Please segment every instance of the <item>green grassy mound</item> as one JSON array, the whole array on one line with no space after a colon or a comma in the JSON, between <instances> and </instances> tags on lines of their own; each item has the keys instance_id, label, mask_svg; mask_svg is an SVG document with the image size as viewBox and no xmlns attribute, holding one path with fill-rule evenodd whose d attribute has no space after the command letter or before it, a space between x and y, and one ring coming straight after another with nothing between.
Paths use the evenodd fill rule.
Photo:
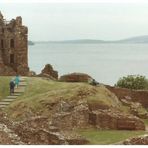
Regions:
<instances>
[{"instance_id":1,"label":"green grassy mound","mask_svg":"<svg viewBox=\"0 0 148 148\"><path fill-rule=\"evenodd\" d=\"M16 119L23 118L24 115L25 117L25 114L29 116L29 112L32 113L43 115L50 116L50 111L48 107L47 108L48 104L49 104L57 102L62 99L63 100L71 100L86 99L90 105L94 104L98 104L104 106L112 107L116 108L120 108L121 104L117 98L109 91L103 86L97 87L92 86L86 83L68 83L64 82L48 81L41 78L27 78L27 82L28 84L27 86L24 94L16 99L16 101L12 102L13 103L9 105L6 110L7 112L12 118Z\"/></svg>"},{"instance_id":2,"label":"green grassy mound","mask_svg":"<svg viewBox=\"0 0 148 148\"><path fill-rule=\"evenodd\" d=\"M41 78L27 78L27 84L26 89L24 94L19 97L6 108L5 110L8 114L8 116L14 120L21 120L27 117L29 117L33 115L44 115L49 117L50 119L51 111L48 106L49 105L53 103L55 103L61 100L73 100L86 99L89 105L93 107L97 104L101 105L107 107L112 107L123 110L127 110L121 103L116 96L109 91L103 86L97 87L92 86L86 83L70 83L51 81L45 80ZM102 130L90 129L84 130L78 130L77 132L86 138L92 143L89 144L112 144L126 139L133 136L140 135L146 133L143 131L128 131ZM9 93L9 89L8 85L9 81L12 78L8 77L1 77L0 82L4 85L0 85L0 90L3 97L8 95ZM146 125L148 123L146 119L145 121ZM5 87L5 92L4 90Z\"/></svg>"}]
</instances>

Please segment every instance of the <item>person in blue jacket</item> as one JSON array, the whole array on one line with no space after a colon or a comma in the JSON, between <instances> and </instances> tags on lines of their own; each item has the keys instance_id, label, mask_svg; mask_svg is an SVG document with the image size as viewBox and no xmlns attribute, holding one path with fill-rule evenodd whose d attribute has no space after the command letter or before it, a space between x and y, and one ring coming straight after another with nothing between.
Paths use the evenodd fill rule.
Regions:
<instances>
[{"instance_id":1,"label":"person in blue jacket","mask_svg":"<svg viewBox=\"0 0 148 148\"><path fill-rule=\"evenodd\" d=\"M15 79L14 80L16 88L18 88L20 80L19 75L16 75Z\"/></svg>"}]
</instances>

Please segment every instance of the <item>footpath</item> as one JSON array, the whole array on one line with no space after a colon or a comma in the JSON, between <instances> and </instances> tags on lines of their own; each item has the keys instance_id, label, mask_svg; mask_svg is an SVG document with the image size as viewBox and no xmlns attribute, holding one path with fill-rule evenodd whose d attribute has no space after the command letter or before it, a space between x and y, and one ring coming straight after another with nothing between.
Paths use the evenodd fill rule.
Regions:
<instances>
[{"instance_id":1,"label":"footpath","mask_svg":"<svg viewBox=\"0 0 148 148\"><path fill-rule=\"evenodd\" d=\"M0 101L0 108L2 109L6 108L9 104L16 100L18 96L21 96L25 91L26 85L27 87L26 77L20 77L20 82L18 88L15 87L14 92L14 94L8 96Z\"/></svg>"}]
</instances>

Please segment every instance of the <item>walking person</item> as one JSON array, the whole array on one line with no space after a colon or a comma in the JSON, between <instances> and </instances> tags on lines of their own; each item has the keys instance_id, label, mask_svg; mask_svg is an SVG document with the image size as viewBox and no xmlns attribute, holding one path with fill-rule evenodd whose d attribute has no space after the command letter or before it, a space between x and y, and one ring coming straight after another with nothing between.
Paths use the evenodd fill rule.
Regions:
<instances>
[{"instance_id":1,"label":"walking person","mask_svg":"<svg viewBox=\"0 0 148 148\"><path fill-rule=\"evenodd\" d=\"M17 88L18 88L20 80L19 75L16 75L15 79L14 79L16 87Z\"/></svg>"},{"instance_id":2,"label":"walking person","mask_svg":"<svg viewBox=\"0 0 148 148\"><path fill-rule=\"evenodd\" d=\"M99 81L98 83L95 79L91 78L90 78L88 82L89 84L95 86L99 85Z\"/></svg>"},{"instance_id":3,"label":"walking person","mask_svg":"<svg viewBox=\"0 0 148 148\"><path fill-rule=\"evenodd\" d=\"M10 88L10 94L11 96L14 92L14 89L15 85L14 80L11 80L9 84Z\"/></svg>"}]
</instances>

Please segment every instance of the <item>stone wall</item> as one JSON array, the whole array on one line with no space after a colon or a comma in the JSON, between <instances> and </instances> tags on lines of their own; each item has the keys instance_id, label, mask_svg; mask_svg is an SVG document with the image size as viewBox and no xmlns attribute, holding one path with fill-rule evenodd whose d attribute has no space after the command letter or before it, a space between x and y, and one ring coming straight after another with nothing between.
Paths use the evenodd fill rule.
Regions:
<instances>
[{"instance_id":1,"label":"stone wall","mask_svg":"<svg viewBox=\"0 0 148 148\"><path fill-rule=\"evenodd\" d=\"M120 100L125 99L129 101L135 102L139 102L140 103L146 108L148 108L148 91L140 90L132 90L124 88L113 87L108 85L106 85L107 90L108 89L116 95Z\"/></svg>"},{"instance_id":2,"label":"stone wall","mask_svg":"<svg viewBox=\"0 0 148 148\"><path fill-rule=\"evenodd\" d=\"M63 101L59 102L54 108L54 111L52 119L52 125L53 125L61 129L67 130L71 130L75 128L84 128L89 126L89 109L86 101L84 100L76 102L71 102Z\"/></svg>"},{"instance_id":3,"label":"stone wall","mask_svg":"<svg viewBox=\"0 0 148 148\"><path fill-rule=\"evenodd\" d=\"M88 82L89 80L90 78L91 80L91 76L88 75L83 73L72 73L70 74L69 74L61 76L59 80L61 81L68 82Z\"/></svg>"},{"instance_id":4,"label":"stone wall","mask_svg":"<svg viewBox=\"0 0 148 148\"><path fill-rule=\"evenodd\" d=\"M27 27L22 25L22 19L20 16L15 19L13 19L10 21L6 21L3 17L1 13L0 14L0 63L4 65L3 66L7 67L11 67L12 68L14 72L10 72L6 70L1 73L0 74L1 75L13 75L13 73L17 73L21 75L28 75L29 70L28 65L28 29ZM8 69L10 68L6 68Z\"/></svg>"},{"instance_id":5,"label":"stone wall","mask_svg":"<svg viewBox=\"0 0 148 148\"><path fill-rule=\"evenodd\" d=\"M69 145L76 144L87 144L88 142L88 140L87 140L78 134L77 134L72 131L62 130L54 126L50 126L49 123L50 123L48 119L48 118L41 116L37 116L35 117L29 118L26 120L16 123L14 127L13 126L13 131L20 137L21 141L22 141L26 144L42 144L55 145L71 144Z\"/></svg>"},{"instance_id":6,"label":"stone wall","mask_svg":"<svg viewBox=\"0 0 148 148\"><path fill-rule=\"evenodd\" d=\"M124 145L148 145L148 134L146 134L141 136L140 136L128 139L123 142Z\"/></svg>"},{"instance_id":7,"label":"stone wall","mask_svg":"<svg viewBox=\"0 0 148 148\"><path fill-rule=\"evenodd\" d=\"M127 115L120 112L108 110L97 110L95 111L94 111L89 114L89 118L90 124L91 124L97 127L98 128L105 129L109 129L126 130L145 130L145 127L143 122L138 118L128 114Z\"/></svg>"},{"instance_id":8,"label":"stone wall","mask_svg":"<svg viewBox=\"0 0 148 148\"><path fill-rule=\"evenodd\" d=\"M70 130L77 128L87 128L94 127L100 129L104 129L123 130L145 130L145 127L144 122L137 117L130 114L124 113L120 111L118 111L114 109L108 108L110 109L101 109L97 108L96 110L91 110L90 111L88 102L85 99L74 102L62 101L60 102L56 105L54 105L54 109L53 114L51 125L53 125L59 128L59 129Z\"/></svg>"},{"instance_id":9,"label":"stone wall","mask_svg":"<svg viewBox=\"0 0 148 148\"><path fill-rule=\"evenodd\" d=\"M47 63L41 72L38 76L52 78L50 79L57 80L58 78L58 72L53 69L52 65L48 64Z\"/></svg>"}]
</instances>

